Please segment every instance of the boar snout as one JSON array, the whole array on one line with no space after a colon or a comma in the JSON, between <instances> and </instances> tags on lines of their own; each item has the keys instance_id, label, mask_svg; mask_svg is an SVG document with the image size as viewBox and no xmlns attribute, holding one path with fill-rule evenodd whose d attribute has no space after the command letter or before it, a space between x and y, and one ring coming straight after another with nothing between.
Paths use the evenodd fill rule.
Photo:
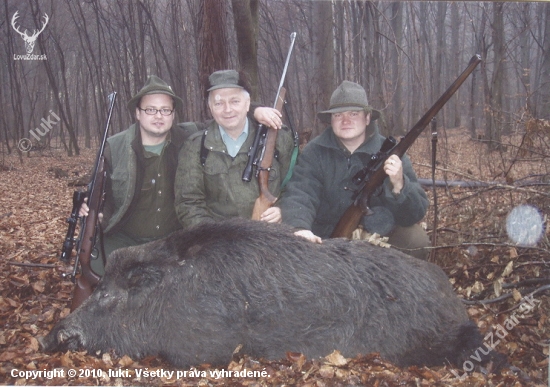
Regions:
<instances>
[{"instance_id":1,"label":"boar snout","mask_svg":"<svg viewBox=\"0 0 550 387\"><path fill-rule=\"evenodd\" d=\"M76 350L84 345L84 341L81 332L77 329L65 327L61 327L52 331L48 335L37 338L43 352L53 352L71 350Z\"/></svg>"}]
</instances>

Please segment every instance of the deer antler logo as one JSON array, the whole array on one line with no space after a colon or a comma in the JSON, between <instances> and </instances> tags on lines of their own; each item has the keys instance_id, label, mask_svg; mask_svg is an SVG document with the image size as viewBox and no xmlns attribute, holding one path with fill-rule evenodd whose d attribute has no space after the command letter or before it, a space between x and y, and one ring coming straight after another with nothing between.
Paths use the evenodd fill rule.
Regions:
<instances>
[{"instance_id":1,"label":"deer antler logo","mask_svg":"<svg viewBox=\"0 0 550 387\"><path fill-rule=\"evenodd\" d=\"M49 19L47 14L44 15L44 21L42 26L40 30L34 30L33 35L27 35L27 29L23 32L20 31L18 26L16 26L16 19L19 17L18 14L19 11L16 11L11 20L11 24L14 30L20 34L23 39L25 43L26 52L30 55L33 51L36 40L43 31L48 23Z\"/></svg>"}]
</instances>

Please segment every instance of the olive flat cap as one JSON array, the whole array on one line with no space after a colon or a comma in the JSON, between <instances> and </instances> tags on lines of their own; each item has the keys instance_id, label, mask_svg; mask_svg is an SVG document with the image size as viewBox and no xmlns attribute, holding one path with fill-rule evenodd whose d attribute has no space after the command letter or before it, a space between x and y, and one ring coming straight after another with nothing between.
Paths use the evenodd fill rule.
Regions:
<instances>
[{"instance_id":1,"label":"olive flat cap","mask_svg":"<svg viewBox=\"0 0 550 387\"><path fill-rule=\"evenodd\" d=\"M237 88L244 89L244 87L239 84L239 73L234 70L220 70L212 73L209 77L210 88L206 90L209 92L213 90L225 88Z\"/></svg>"}]
</instances>

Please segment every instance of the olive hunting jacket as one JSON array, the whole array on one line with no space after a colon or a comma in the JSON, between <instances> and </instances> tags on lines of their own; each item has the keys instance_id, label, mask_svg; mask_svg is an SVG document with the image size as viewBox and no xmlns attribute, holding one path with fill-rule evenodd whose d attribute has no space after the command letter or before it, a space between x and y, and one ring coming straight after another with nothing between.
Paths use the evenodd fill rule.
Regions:
<instances>
[{"instance_id":1,"label":"olive hunting jacket","mask_svg":"<svg viewBox=\"0 0 550 387\"><path fill-rule=\"evenodd\" d=\"M144 151L137 122L125 130L108 138L105 150L105 160L107 175L105 186L105 200L103 212L104 217L102 222L105 234L113 234L121 228L134 210L143 184L143 175ZM198 130L197 124L191 123L181 123L173 126L167 139L168 143L164 151L168 168L168 178L170 182L174 182L178 158L178 154L187 137ZM173 200L173 189L170 195Z\"/></svg>"},{"instance_id":2,"label":"olive hunting jacket","mask_svg":"<svg viewBox=\"0 0 550 387\"><path fill-rule=\"evenodd\" d=\"M218 124L213 120L205 132L196 133L189 138L180 152L178 168L176 175L176 196L175 203L177 216L184 228L196 225L206 221L214 221L234 217L251 218L254 203L259 194L258 182L253 174L251 182L243 182L242 177L243 171L247 163L249 150L253 142L258 125L256 121L252 120L249 115L249 133L246 140L234 158L230 156L222 139ZM269 174L269 190L274 196L279 196L281 184L288 170L294 145L294 141L290 131L284 128L278 131L276 146L276 152L277 156L274 160ZM201 160L202 142L207 151L205 159Z\"/></svg>"}]
</instances>

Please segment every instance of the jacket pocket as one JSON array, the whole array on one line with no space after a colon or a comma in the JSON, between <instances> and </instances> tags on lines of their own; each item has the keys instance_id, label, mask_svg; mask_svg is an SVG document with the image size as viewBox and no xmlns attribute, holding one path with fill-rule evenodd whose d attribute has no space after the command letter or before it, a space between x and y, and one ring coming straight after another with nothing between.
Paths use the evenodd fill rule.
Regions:
<instances>
[{"instance_id":1,"label":"jacket pocket","mask_svg":"<svg viewBox=\"0 0 550 387\"><path fill-rule=\"evenodd\" d=\"M204 182L205 194L207 202L214 203L224 203L228 201L229 197L228 193L231 188L229 182L229 171L223 163L219 162L206 162L204 169Z\"/></svg>"}]
</instances>

